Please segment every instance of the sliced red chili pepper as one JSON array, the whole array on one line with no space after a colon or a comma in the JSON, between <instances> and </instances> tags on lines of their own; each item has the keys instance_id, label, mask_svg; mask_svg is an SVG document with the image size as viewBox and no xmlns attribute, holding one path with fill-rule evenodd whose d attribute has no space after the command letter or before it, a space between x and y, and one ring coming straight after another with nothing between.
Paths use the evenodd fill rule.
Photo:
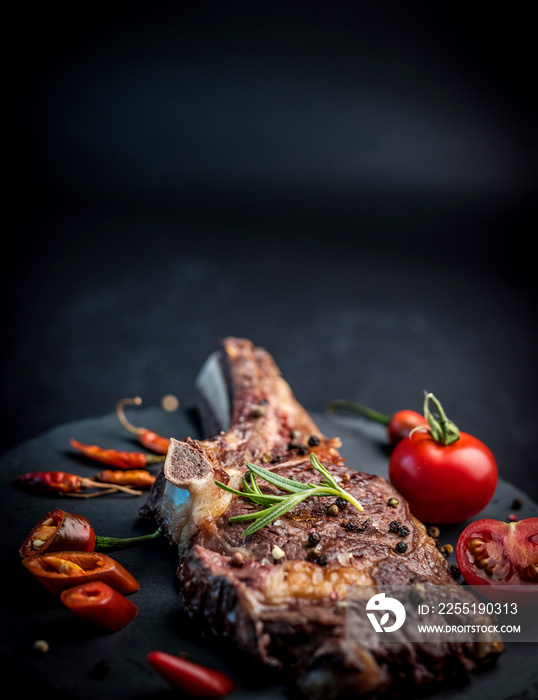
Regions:
<instances>
[{"instance_id":1,"label":"sliced red chili pepper","mask_svg":"<svg viewBox=\"0 0 538 700\"><path fill-rule=\"evenodd\" d=\"M93 624L112 632L121 629L134 619L138 612L137 606L130 600L103 581L97 580L63 590L60 595L61 602L77 616Z\"/></svg>"},{"instance_id":2,"label":"sliced red chili pepper","mask_svg":"<svg viewBox=\"0 0 538 700\"><path fill-rule=\"evenodd\" d=\"M95 546L95 532L89 521L84 516L70 513L60 509L55 509L40 519L30 532L19 551L22 557L51 552L71 550L84 551L93 551Z\"/></svg>"},{"instance_id":3,"label":"sliced red chili pepper","mask_svg":"<svg viewBox=\"0 0 538 700\"><path fill-rule=\"evenodd\" d=\"M156 477L146 470L140 469L133 469L131 470L103 470L96 475L97 479L102 482L112 484L117 484L142 488L148 488L152 486Z\"/></svg>"},{"instance_id":4,"label":"sliced red chili pepper","mask_svg":"<svg viewBox=\"0 0 538 700\"><path fill-rule=\"evenodd\" d=\"M96 535L89 521L83 516L70 513L60 509L55 509L40 519L32 529L20 548L19 552L22 557L27 557L32 555L62 551L86 551L90 552L96 549L104 549L124 547L156 539L162 535L162 529L160 528L150 534L124 538L119 538Z\"/></svg>"},{"instance_id":5,"label":"sliced red chili pepper","mask_svg":"<svg viewBox=\"0 0 538 700\"><path fill-rule=\"evenodd\" d=\"M119 490L134 495L141 495L141 491L136 491L126 486L116 485L112 488L107 485L95 481L81 476L60 471L45 471L41 472L31 472L20 475L12 480L15 485L30 491L51 492L72 496L76 496L85 498L112 493ZM107 491L85 494L80 493L83 489L94 488L107 489Z\"/></svg>"},{"instance_id":6,"label":"sliced red chili pepper","mask_svg":"<svg viewBox=\"0 0 538 700\"><path fill-rule=\"evenodd\" d=\"M181 657L159 651L152 651L147 655L146 659L150 666L166 681L173 687L179 689L188 694L195 697L217 698L225 696L235 689L235 684L229 676L220 672L200 665Z\"/></svg>"},{"instance_id":7,"label":"sliced red chili pepper","mask_svg":"<svg viewBox=\"0 0 538 700\"><path fill-rule=\"evenodd\" d=\"M164 456L160 455L152 455L141 452L133 452L110 449L104 449L97 445L87 445L71 438L70 442L71 446L80 452L85 456L95 461L120 469L127 470L143 468L153 464L159 463L164 461Z\"/></svg>"},{"instance_id":8,"label":"sliced red chili pepper","mask_svg":"<svg viewBox=\"0 0 538 700\"><path fill-rule=\"evenodd\" d=\"M169 447L169 438L165 438L150 430L142 427L136 427L127 420L124 410L125 406L130 405L140 405L143 400L139 397L135 397L134 399L126 398L119 401L116 408L118 418L124 427L132 434L136 436L140 443L157 454L166 455Z\"/></svg>"},{"instance_id":9,"label":"sliced red chili pepper","mask_svg":"<svg viewBox=\"0 0 538 700\"><path fill-rule=\"evenodd\" d=\"M92 552L65 551L33 555L22 559L22 563L32 576L54 594L58 594L63 590L91 581L99 580L103 581L123 594L128 594L139 590L139 584L133 575L124 568L121 564L104 553Z\"/></svg>"}]
</instances>

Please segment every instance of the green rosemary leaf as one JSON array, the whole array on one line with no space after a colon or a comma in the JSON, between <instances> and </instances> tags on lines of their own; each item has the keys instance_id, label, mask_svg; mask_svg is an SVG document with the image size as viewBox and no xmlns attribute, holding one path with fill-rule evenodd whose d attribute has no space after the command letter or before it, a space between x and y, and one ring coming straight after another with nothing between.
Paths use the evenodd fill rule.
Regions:
<instances>
[{"instance_id":1,"label":"green rosemary leaf","mask_svg":"<svg viewBox=\"0 0 538 700\"><path fill-rule=\"evenodd\" d=\"M310 455L310 460L313 467L319 471L332 486L338 489L340 488L337 482L321 463L313 451Z\"/></svg>"},{"instance_id":2,"label":"green rosemary leaf","mask_svg":"<svg viewBox=\"0 0 538 700\"><path fill-rule=\"evenodd\" d=\"M269 506L268 508L230 517L231 522L253 521L243 533L245 537L256 532L271 523L309 497L335 496L340 497L351 503L358 510L363 512L363 507L353 496L340 486L334 478L321 463L315 454L311 452L310 459L311 464L324 478L318 483L304 483L283 477L271 471L247 462L248 473L244 475L243 480L244 491L238 491L215 480L216 485L233 494L247 498L256 504ZM270 483L290 493L287 495L280 495L263 493L256 480L256 475Z\"/></svg>"},{"instance_id":3,"label":"green rosemary leaf","mask_svg":"<svg viewBox=\"0 0 538 700\"><path fill-rule=\"evenodd\" d=\"M309 493L306 491L290 495L286 500L278 504L267 510L265 514L258 518L243 532L243 536L245 537L256 532L277 519L279 517L304 500L309 497Z\"/></svg>"},{"instance_id":4,"label":"green rosemary leaf","mask_svg":"<svg viewBox=\"0 0 538 700\"><path fill-rule=\"evenodd\" d=\"M255 474L253 472L249 471L250 478L251 482L253 488L256 493L260 494L262 493L257 482Z\"/></svg>"},{"instance_id":5,"label":"green rosemary leaf","mask_svg":"<svg viewBox=\"0 0 538 700\"><path fill-rule=\"evenodd\" d=\"M229 517L229 522L238 522L252 520L256 519L263 516L272 509L271 508L267 508L262 510L257 511L253 511L241 515Z\"/></svg>"},{"instance_id":6,"label":"green rosemary leaf","mask_svg":"<svg viewBox=\"0 0 538 700\"><path fill-rule=\"evenodd\" d=\"M244 490L246 494L251 494L255 493L253 489L248 483L247 479L245 474L242 480Z\"/></svg>"},{"instance_id":7,"label":"green rosemary leaf","mask_svg":"<svg viewBox=\"0 0 538 700\"><path fill-rule=\"evenodd\" d=\"M247 495L245 493L232 488L216 480L215 481L214 483L222 489L235 495L243 496Z\"/></svg>"},{"instance_id":8,"label":"green rosemary leaf","mask_svg":"<svg viewBox=\"0 0 538 700\"><path fill-rule=\"evenodd\" d=\"M272 484L290 492L295 493L303 492L310 489L310 485L283 477L271 471L250 463L247 463L247 467L255 474Z\"/></svg>"},{"instance_id":9,"label":"green rosemary leaf","mask_svg":"<svg viewBox=\"0 0 538 700\"><path fill-rule=\"evenodd\" d=\"M248 493L234 489L218 481L214 481L215 484L224 490L237 496L247 497L257 503L263 505L272 504L279 501L285 500L286 496L283 495L258 493Z\"/></svg>"}]
</instances>

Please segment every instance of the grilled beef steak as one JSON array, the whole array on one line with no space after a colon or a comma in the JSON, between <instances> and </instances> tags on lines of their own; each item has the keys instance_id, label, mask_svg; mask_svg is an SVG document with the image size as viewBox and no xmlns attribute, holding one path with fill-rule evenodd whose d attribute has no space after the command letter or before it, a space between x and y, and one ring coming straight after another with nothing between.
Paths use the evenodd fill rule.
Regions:
<instances>
[{"instance_id":1,"label":"grilled beef steak","mask_svg":"<svg viewBox=\"0 0 538 700\"><path fill-rule=\"evenodd\" d=\"M406 682L415 685L438 684L496 658L503 650L501 641L419 644L403 640L398 644L384 643L368 622L346 635L346 585L440 585L448 590L456 586L443 557L421 523L412 516L407 503L385 479L344 466L339 439L324 436L297 400L269 354L245 339L227 338L205 364L197 381L201 411L209 440L172 439L166 462L153 487L145 508L178 547L182 605L188 613L204 621L215 634L229 636L238 647L289 678L310 698L334 698L346 694L396 694ZM228 521L232 517L260 507L217 486L215 479L239 490L248 461L307 483L321 479L310 463L309 453L314 452L325 467L364 506L361 513L349 503L335 515L327 515L334 497L309 498L253 535L242 536L247 523ZM387 505L390 498L397 499L396 508ZM265 492L276 488L259 482ZM190 497L184 502L184 489Z\"/></svg>"}]
</instances>

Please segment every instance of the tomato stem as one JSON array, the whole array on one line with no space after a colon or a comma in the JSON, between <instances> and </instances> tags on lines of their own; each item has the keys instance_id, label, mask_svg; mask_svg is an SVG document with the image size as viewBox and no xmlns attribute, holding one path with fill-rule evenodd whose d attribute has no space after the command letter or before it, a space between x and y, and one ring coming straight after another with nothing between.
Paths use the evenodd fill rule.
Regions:
<instances>
[{"instance_id":1,"label":"tomato stem","mask_svg":"<svg viewBox=\"0 0 538 700\"><path fill-rule=\"evenodd\" d=\"M460 432L458 428L452 421L448 419L444 410L438 399L431 393L425 391L424 408L424 415L431 429L430 432L434 440L440 444L445 445L449 445L457 441L460 437ZM437 418L430 410L429 405L430 400L434 404L438 414Z\"/></svg>"},{"instance_id":2,"label":"tomato stem","mask_svg":"<svg viewBox=\"0 0 538 700\"><path fill-rule=\"evenodd\" d=\"M331 413L338 409L345 409L356 412L384 425L388 425L391 419L390 416L381 413L353 402L343 399L339 400L335 400L330 403L326 409L328 413Z\"/></svg>"}]
</instances>

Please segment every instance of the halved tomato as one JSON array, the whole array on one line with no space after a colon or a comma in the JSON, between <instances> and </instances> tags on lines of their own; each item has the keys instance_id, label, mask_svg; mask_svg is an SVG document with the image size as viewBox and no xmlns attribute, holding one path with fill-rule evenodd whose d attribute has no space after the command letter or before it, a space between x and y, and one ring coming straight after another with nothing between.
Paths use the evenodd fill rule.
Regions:
<instances>
[{"instance_id":1,"label":"halved tomato","mask_svg":"<svg viewBox=\"0 0 538 700\"><path fill-rule=\"evenodd\" d=\"M515 522L506 522L490 519L484 519L473 522L462 532L458 540L456 551L458 566L466 582L474 587L479 586L481 593L491 599L498 600L503 589L517 587L518 592L538 595L538 518L534 517Z\"/></svg>"}]
</instances>

